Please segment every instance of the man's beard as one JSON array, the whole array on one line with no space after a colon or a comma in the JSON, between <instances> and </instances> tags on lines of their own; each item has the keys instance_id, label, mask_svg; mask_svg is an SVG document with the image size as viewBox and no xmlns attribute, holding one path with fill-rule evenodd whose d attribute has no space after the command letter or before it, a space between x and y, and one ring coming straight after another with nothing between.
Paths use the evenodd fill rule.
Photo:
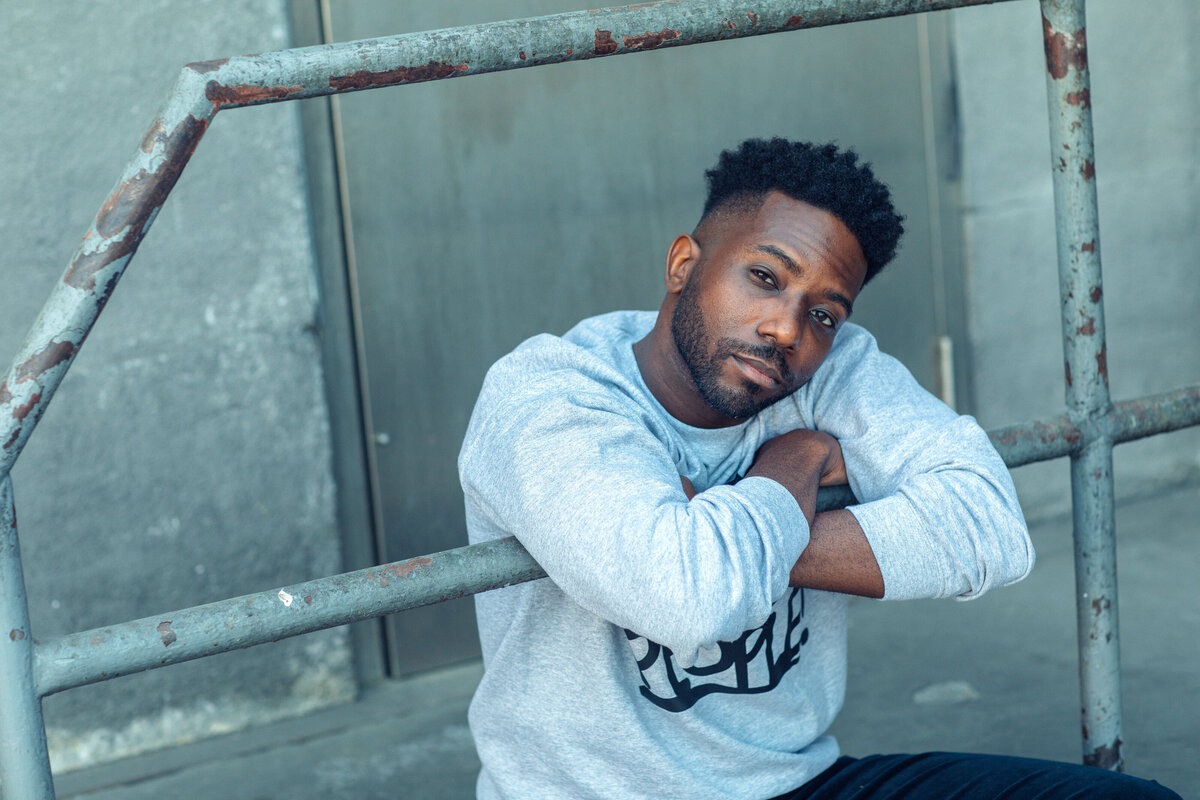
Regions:
<instances>
[{"instance_id":1,"label":"man's beard","mask_svg":"<svg viewBox=\"0 0 1200 800\"><path fill-rule=\"evenodd\" d=\"M790 394L784 387L791 385L792 374L781 353L771 345L750 346L730 338L722 338L709 350L709 337L699 305L694 275L685 285L673 312L671 326L673 338L695 385L707 405L721 415L734 420L746 419ZM740 386L726 386L721 383L722 372L727 359L735 353L758 359L775 367L783 384L778 390L770 391L747 379L742 381Z\"/></svg>"}]
</instances>

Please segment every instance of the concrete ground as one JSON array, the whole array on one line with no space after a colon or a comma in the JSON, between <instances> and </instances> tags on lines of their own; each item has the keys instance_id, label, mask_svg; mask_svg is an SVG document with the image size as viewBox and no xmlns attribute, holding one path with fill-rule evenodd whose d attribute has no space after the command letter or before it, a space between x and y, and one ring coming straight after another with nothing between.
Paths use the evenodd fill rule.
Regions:
<instances>
[{"instance_id":1,"label":"concrete ground","mask_svg":"<svg viewBox=\"0 0 1200 800\"><path fill-rule=\"evenodd\" d=\"M904 603L854 602L851 612L850 675L846 707L832 729L848 754L945 749L1016 754L1076 761L1080 751L1070 522L1058 519L1032 527L1039 558L1034 574L1021 584L968 603L937 601ZM477 765L464 713L481 666L472 663L368 690L359 702L306 717L56 777L58 797L94 800L145 800L169 797L230 800L357 798L471 798ZM1196 600L1200 567L1200 491L1193 488L1122 506L1118 511L1125 748L1128 772L1156 779L1187 797L1200 797L1200 605Z\"/></svg>"}]
</instances>

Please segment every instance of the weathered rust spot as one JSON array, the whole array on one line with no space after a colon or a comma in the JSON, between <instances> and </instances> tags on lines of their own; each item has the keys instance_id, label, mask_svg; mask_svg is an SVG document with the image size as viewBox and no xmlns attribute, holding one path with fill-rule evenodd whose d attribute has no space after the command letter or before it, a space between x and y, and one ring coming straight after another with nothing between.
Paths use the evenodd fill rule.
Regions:
<instances>
[{"instance_id":1,"label":"weathered rust spot","mask_svg":"<svg viewBox=\"0 0 1200 800\"><path fill-rule=\"evenodd\" d=\"M1073 385L1072 380L1071 366L1069 362L1065 362L1065 377L1068 388Z\"/></svg>"},{"instance_id":2,"label":"weathered rust spot","mask_svg":"<svg viewBox=\"0 0 1200 800\"><path fill-rule=\"evenodd\" d=\"M164 126L161 119L156 119L150 128L144 136L140 144L140 149L147 154L151 153L156 142L162 138L164 130Z\"/></svg>"},{"instance_id":3,"label":"weathered rust spot","mask_svg":"<svg viewBox=\"0 0 1200 800\"><path fill-rule=\"evenodd\" d=\"M1082 252L1093 253L1095 252L1096 245L1095 240L1082 244L1080 248Z\"/></svg>"},{"instance_id":4,"label":"weathered rust spot","mask_svg":"<svg viewBox=\"0 0 1200 800\"><path fill-rule=\"evenodd\" d=\"M12 629L10 633L10 640L15 641L21 641L25 639L25 633L19 629Z\"/></svg>"},{"instance_id":5,"label":"weathered rust spot","mask_svg":"<svg viewBox=\"0 0 1200 800\"><path fill-rule=\"evenodd\" d=\"M377 71L363 70L344 76L334 76L329 79L330 88L343 91L369 88L377 86L422 82L450 77L457 73L466 71L469 66L465 63L456 65L431 60L425 65L409 67L402 66L389 70Z\"/></svg>"},{"instance_id":6,"label":"weathered rust spot","mask_svg":"<svg viewBox=\"0 0 1200 800\"><path fill-rule=\"evenodd\" d=\"M1102 289L1097 286L1093 286L1090 291L1090 297L1093 303L1099 303L1102 296Z\"/></svg>"},{"instance_id":7,"label":"weathered rust spot","mask_svg":"<svg viewBox=\"0 0 1200 800\"><path fill-rule=\"evenodd\" d=\"M665 28L659 32L647 32L641 35L623 37L623 43L626 48L632 50L651 50L657 48L664 42L679 38L679 31Z\"/></svg>"},{"instance_id":8,"label":"weathered rust spot","mask_svg":"<svg viewBox=\"0 0 1200 800\"><path fill-rule=\"evenodd\" d=\"M1096 355L1097 368L1100 375L1106 383L1108 379L1107 372L1106 342Z\"/></svg>"},{"instance_id":9,"label":"weathered rust spot","mask_svg":"<svg viewBox=\"0 0 1200 800\"><path fill-rule=\"evenodd\" d=\"M1109 769L1121 761L1121 749L1123 742L1119 737L1114 741L1112 746L1101 746L1093 750L1092 753L1084 755L1083 761L1086 766L1092 766L1099 767L1103 769Z\"/></svg>"},{"instance_id":10,"label":"weathered rust spot","mask_svg":"<svg viewBox=\"0 0 1200 800\"><path fill-rule=\"evenodd\" d=\"M177 635L171 628L171 620L160 622L156 629L161 636L164 647L168 646L177 641Z\"/></svg>"},{"instance_id":11,"label":"weathered rust spot","mask_svg":"<svg viewBox=\"0 0 1200 800\"><path fill-rule=\"evenodd\" d=\"M155 144L163 144L167 155L155 172L140 171L117 187L102 206L96 220L95 229L101 236L108 238L128 227L131 233L101 249L75 257L64 276L63 283L91 293L96 287L96 273L113 263L132 254L140 242L148 221L165 201L207 127L209 121L189 115L168 134L153 125L148 135L152 149Z\"/></svg>"},{"instance_id":12,"label":"weathered rust spot","mask_svg":"<svg viewBox=\"0 0 1200 800\"><path fill-rule=\"evenodd\" d=\"M794 27L798 26L802 24L804 20L803 16L797 15L789 18L785 24L785 27Z\"/></svg>"},{"instance_id":13,"label":"weathered rust spot","mask_svg":"<svg viewBox=\"0 0 1200 800\"><path fill-rule=\"evenodd\" d=\"M1066 102L1071 105L1076 105L1083 109L1090 108L1090 90L1086 88L1078 92L1071 92L1066 95Z\"/></svg>"},{"instance_id":14,"label":"weathered rust spot","mask_svg":"<svg viewBox=\"0 0 1200 800\"><path fill-rule=\"evenodd\" d=\"M303 598L306 605L311 606L313 601L313 599L311 595L307 595Z\"/></svg>"},{"instance_id":15,"label":"weathered rust spot","mask_svg":"<svg viewBox=\"0 0 1200 800\"><path fill-rule=\"evenodd\" d=\"M225 86L216 81L210 81L206 84L205 97L218 108L231 105L243 105L273 99L286 99L304 91L303 85L283 86L258 86L246 84L231 86Z\"/></svg>"},{"instance_id":16,"label":"weathered rust spot","mask_svg":"<svg viewBox=\"0 0 1200 800\"><path fill-rule=\"evenodd\" d=\"M388 566L382 570L387 575L397 578L406 578L415 571L423 569L433 563L432 559L428 557L415 557L401 564L393 564Z\"/></svg>"},{"instance_id":17,"label":"weathered rust spot","mask_svg":"<svg viewBox=\"0 0 1200 800\"><path fill-rule=\"evenodd\" d=\"M229 58L222 58L211 60L201 61L188 64L187 67L198 73L205 74L216 70L228 63Z\"/></svg>"},{"instance_id":18,"label":"weathered rust spot","mask_svg":"<svg viewBox=\"0 0 1200 800\"><path fill-rule=\"evenodd\" d=\"M614 53L618 50L618 46L612 37L611 31L607 30L595 29L594 49L593 52L597 55L606 55Z\"/></svg>"},{"instance_id":19,"label":"weathered rust spot","mask_svg":"<svg viewBox=\"0 0 1200 800\"><path fill-rule=\"evenodd\" d=\"M527 55L526 55L525 51L521 50L518 55L519 55L519 59L523 61L527 59Z\"/></svg>"},{"instance_id":20,"label":"weathered rust spot","mask_svg":"<svg viewBox=\"0 0 1200 800\"><path fill-rule=\"evenodd\" d=\"M42 393L35 393L30 399L28 403L16 407L13 412L13 419L18 420L22 420L35 408L42 397Z\"/></svg>"},{"instance_id":21,"label":"weathered rust spot","mask_svg":"<svg viewBox=\"0 0 1200 800\"><path fill-rule=\"evenodd\" d=\"M0 449L8 450L16 441L19 437L21 432L21 428L17 428L19 429L13 431L8 440L7 439Z\"/></svg>"},{"instance_id":22,"label":"weathered rust spot","mask_svg":"<svg viewBox=\"0 0 1200 800\"><path fill-rule=\"evenodd\" d=\"M1077 334L1087 336L1093 336L1095 333L1095 321L1094 317L1089 317L1085 324L1077 327Z\"/></svg>"},{"instance_id":23,"label":"weathered rust spot","mask_svg":"<svg viewBox=\"0 0 1200 800\"><path fill-rule=\"evenodd\" d=\"M12 400L13 396L9 390L6 381L0 381L0 405L6 404Z\"/></svg>"},{"instance_id":24,"label":"weathered rust spot","mask_svg":"<svg viewBox=\"0 0 1200 800\"><path fill-rule=\"evenodd\" d=\"M566 51L566 55L569 56L573 55L574 50L573 49L569 49Z\"/></svg>"},{"instance_id":25,"label":"weathered rust spot","mask_svg":"<svg viewBox=\"0 0 1200 800\"><path fill-rule=\"evenodd\" d=\"M730 31L736 29L736 24L733 20L729 19L724 19L725 25Z\"/></svg>"},{"instance_id":26,"label":"weathered rust spot","mask_svg":"<svg viewBox=\"0 0 1200 800\"><path fill-rule=\"evenodd\" d=\"M1091 605L1095 614L1098 615L1111 608L1111 601L1107 598L1102 596L1093 599Z\"/></svg>"},{"instance_id":27,"label":"weathered rust spot","mask_svg":"<svg viewBox=\"0 0 1200 800\"><path fill-rule=\"evenodd\" d=\"M28 359L17 369L15 383L20 383L39 378L51 369L68 360L77 352L77 346L68 341L52 342Z\"/></svg>"},{"instance_id":28,"label":"weathered rust spot","mask_svg":"<svg viewBox=\"0 0 1200 800\"><path fill-rule=\"evenodd\" d=\"M1081 174L1085 180L1090 180L1094 178L1095 172L1093 161L1085 160L1081 168Z\"/></svg>"},{"instance_id":29,"label":"weathered rust spot","mask_svg":"<svg viewBox=\"0 0 1200 800\"><path fill-rule=\"evenodd\" d=\"M1043 14L1043 27L1045 54L1048 73L1057 81L1065 77L1072 66L1078 71L1084 71L1087 67L1086 27L1075 31L1068 44L1066 35L1054 31L1048 19Z\"/></svg>"},{"instance_id":30,"label":"weathered rust spot","mask_svg":"<svg viewBox=\"0 0 1200 800\"><path fill-rule=\"evenodd\" d=\"M747 12L747 16L753 26L758 24L758 15L751 11Z\"/></svg>"}]
</instances>

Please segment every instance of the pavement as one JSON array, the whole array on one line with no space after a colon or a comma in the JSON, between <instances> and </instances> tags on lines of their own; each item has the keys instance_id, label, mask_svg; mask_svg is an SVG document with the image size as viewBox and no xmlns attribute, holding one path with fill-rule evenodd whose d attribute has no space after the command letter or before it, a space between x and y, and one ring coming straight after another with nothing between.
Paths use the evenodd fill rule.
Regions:
<instances>
[{"instance_id":1,"label":"pavement","mask_svg":"<svg viewBox=\"0 0 1200 800\"><path fill-rule=\"evenodd\" d=\"M845 707L832 729L847 754L949 750L1002 753L1074 761L1080 758L1072 551L1069 519L1053 519L1030 526L1039 559L1033 574L1022 583L970 602L938 601L891 603L855 599L851 605L849 683ZM466 708L482 667L475 661L409 679L390 681L365 691L357 702L288 721L56 776L58 797L94 800L142 800L178 797L194 800L313 800L329 798L471 798L478 764L466 723ZM1194 487L1119 505L1117 517L1125 755L1128 772L1158 780L1188 798L1200 798L1200 580L1200 490Z\"/></svg>"}]
</instances>

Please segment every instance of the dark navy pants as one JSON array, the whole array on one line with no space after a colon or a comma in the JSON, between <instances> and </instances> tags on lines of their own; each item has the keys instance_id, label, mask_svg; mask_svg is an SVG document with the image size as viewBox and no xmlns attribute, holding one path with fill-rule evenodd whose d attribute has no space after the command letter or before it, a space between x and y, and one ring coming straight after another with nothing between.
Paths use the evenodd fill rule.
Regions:
<instances>
[{"instance_id":1,"label":"dark navy pants","mask_svg":"<svg viewBox=\"0 0 1200 800\"><path fill-rule=\"evenodd\" d=\"M844 756L827 770L799 789L781 796L775 800L1168 800L1181 800L1178 794L1156 783L1092 767L1059 762L1004 756L935 752L913 755L874 755L859 759Z\"/></svg>"}]
</instances>

